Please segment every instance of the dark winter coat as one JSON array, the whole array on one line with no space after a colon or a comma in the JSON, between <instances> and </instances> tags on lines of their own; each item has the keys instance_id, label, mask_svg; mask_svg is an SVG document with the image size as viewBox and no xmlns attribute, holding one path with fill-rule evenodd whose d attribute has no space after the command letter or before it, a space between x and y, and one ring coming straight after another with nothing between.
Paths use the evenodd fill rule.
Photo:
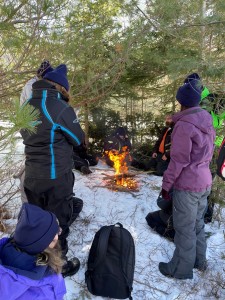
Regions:
<instances>
[{"instance_id":1,"label":"dark winter coat","mask_svg":"<svg viewBox=\"0 0 225 300\"><path fill-rule=\"evenodd\" d=\"M64 280L61 274L50 273L46 273L48 267L44 266L36 266L34 263L34 256L29 255L23 252L20 252L9 246L4 252L4 248L7 244L8 247L9 238L4 238L0 240L0 298L10 300L26 300L30 299L43 300L63 300L63 297L66 293L66 289Z\"/></svg>"},{"instance_id":2,"label":"dark winter coat","mask_svg":"<svg viewBox=\"0 0 225 300\"><path fill-rule=\"evenodd\" d=\"M123 139L120 138L119 134L114 133L114 134L106 138L104 142L104 146L105 158L107 165L108 165L112 167L114 166L114 162L110 160L109 156L106 151L109 151L114 150L120 152L127 151L128 154L131 149L131 144L129 138L126 137ZM129 163L131 159L131 157L132 156L128 155L126 157L126 163ZM126 149L123 149L123 147L126 147Z\"/></svg>"},{"instance_id":3,"label":"dark winter coat","mask_svg":"<svg viewBox=\"0 0 225 300\"><path fill-rule=\"evenodd\" d=\"M84 138L84 134L77 119L76 115L72 107L67 102L63 100L63 96L49 83L44 80L40 80L33 84L32 96L28 103L40 111L40 117L37 123L37 131L31 134L26 130L20 130L24 141L25 147L26 162L25 163L25 171L26 177L44 179L55 179L65 174L72 169L72 161L73 147L80 145Z\"/></svg>"},{"instance_id":4,"label":"dark winter coat","mask_svg":"<svg viewBox=\"0 0 225 300\"><path fill-rule=\"evenodd\" d=\"M105 139L104 144L104 151L108 151L113 150L121 151L123 147L125 147L126 146L128 151L130 151L132 147L131 148L131 143L129 139L130 138L126 138L122 139L117 135L113 134Z\"/></svg>"}]
</instances>

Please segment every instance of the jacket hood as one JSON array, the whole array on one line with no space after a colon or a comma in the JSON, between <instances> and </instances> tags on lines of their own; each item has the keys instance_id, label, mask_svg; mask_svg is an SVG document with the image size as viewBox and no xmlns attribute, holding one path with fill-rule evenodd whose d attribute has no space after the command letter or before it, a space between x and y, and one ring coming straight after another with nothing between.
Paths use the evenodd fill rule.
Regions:
<instances>
[{"instance_id":1,"label":"jacket hood","mask_svg":"<svg viewBox=\"0 0 225 300\"><path fill-rule=\"evenodd\" d=\"M33 90L40 89L52 89L56 90L55 85L54 87L51 83L46 81L47 80L42 79L41 80L37 80L37 81L33 83L32 88Z\"/></svg>"},{"instance_id":2,"label":"jacket hood","mask_svg":"<svg viewBox=\"0 0 225 300\"><path fill-rule=\"evenodd\" d=\"M2 265L13 271L17 274L25 276L33 280L39 280L44 277L48 267L46 266L36 266L36 256L31 255L25 252L18 251L9 240L6 239L4 244L0 246L0 265Z\"/></svg>"},{"instance_id":3,"label":"jacket hood","mask_svg":"<svg viewBox=\"0 0 225 300\"><path fill-rule=\"evenodd\" d=\"M28 274L21 274L15 273L16 269L13 270L4 265L0 264L0 283L1 299L31 299L42 300L63 300L66 293L66 289L64 280L61 274L52 274L44 277L39 280L34 280L26 276ZM0 254L2 247L8 243L9 239L7 238L2 238L0 241Z\"/></svg>"},{"instance_id":4,"label":"jacket hood","mask_svg":"<svg viewBox=\"0 0 225 300\"><path fill-rule=\"evenodd\" d=\"M206 111L205 110L200 108L201 107L194 107L187 109L178 113L174 114L172 118L174 122L175 123L179 121L190 123L196 127L204 133L208 134L212 134L214 131L213 125L212 122L212 118L210 114Z\"/></svg>"},{"instance_id":5,"label":"jacket hood","mask_svg":"<svg viewBox=\"0 0 225 300\"><path fill-rule=\"evenodd\" d=\"M47 80L41 79L43 80L37 80L37 81L33 83L32 88L32 96L36 97L40 97L41 93L44 89L47 90L48 90L48 94L52 96L52 97L56 97L56 99L60 99L65 101L67 102L69 101L61 92L57 91L56 87L49 82L45 81Z\"/></svg>"}]
</instances>

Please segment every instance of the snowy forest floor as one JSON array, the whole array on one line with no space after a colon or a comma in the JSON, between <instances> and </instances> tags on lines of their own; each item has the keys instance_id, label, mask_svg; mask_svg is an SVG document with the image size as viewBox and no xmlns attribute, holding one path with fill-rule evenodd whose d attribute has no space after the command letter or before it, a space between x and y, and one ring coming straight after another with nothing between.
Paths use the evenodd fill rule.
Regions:
<instances>
[{"instance_id":1,"label":"snowy forest floor","mask_svg":"<svg viewBox=\"0 0 225 300\"><path fill-rule=\"evenodd\" d=\"M99 300L104 298L91 295L88 291L85 282L85 273L87 260L90 248L95 234L102 226L114 224L118 222L122 223L124 227L130 231L135 241L136 261L132 296L134 300L150 300L154 299L167 300L177 299L181 300L218 299L225 299L225 254L224 231L225 227L224 218L224 211L216 207L215 209L213 222L205 226L205 230L209 236L207 240L207 255L209 267L204 274L194 269L194 276L193 280L177 280L164 277L158 270L158 263L161 261L168 262L172 256L174 249L173 243L161 237L148 226L145 218L148 213L152 211L158 210L156 202L161 186L162 178L151 175L144 174L139 173L136 177L139 183L140 188L139 192L116 192L103 187L105 174L113 175L115 171L105 165L101 160L98 165L92 168L92 174L88 175L83 175L75 170L75 182L74 189L75 195L84 200L84 207L80 215L71 227L71 232L69 236L69 248L68 257L77 256L81 262L81 267L78 273L70 278L66 278L67 293L64 300L88 299ZM18 211L21 203L18 192L7 205L12 217L7 221L8 227L8 235L12 232L15 225ZM19 186L19 179L14 181ZM0 236L8 236L5 233Z\"/></svg>"}]
</instances>

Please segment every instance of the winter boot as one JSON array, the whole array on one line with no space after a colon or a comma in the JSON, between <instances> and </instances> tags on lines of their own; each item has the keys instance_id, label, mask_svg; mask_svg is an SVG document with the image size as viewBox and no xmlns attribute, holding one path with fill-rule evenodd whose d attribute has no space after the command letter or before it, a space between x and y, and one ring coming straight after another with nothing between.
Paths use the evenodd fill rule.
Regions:
<instances>
[{"instance_id":1,"label":"winter boot","mask_svg":"<svg viewBox=\"0 0 225 300\"><path fill-rule=\"evenodd\" d=\"M213 203L208 200L208 205L207 210L204 216L204 223L207 224L212 222L213 213L214 209L214 203Z\"/></svg>"},{"instance_id":2,"label":"winter boot","mask_svg":"<svg viewBox=\"0 0 225 300\"><path fill-rule=\"evenodd\" d=\"M73 259L66 261L66 262L63 267L62 270L62 275L64 278L68 276L72 276L77 273L80 267L80 262L78 258L74 257Z\"/></svg>"},{"instance_id":3,"label":"winter boot","mask_svg":"<svg viewBox=\"0 0 225 300\"><path fill-rule=\"evenodd\" d=\"M201 263L200 263L196 261L194 267L196 269L202 272L206 271L206 270L208 266L207 261L205 261Z\"/></svg>"},{"instance_id":4,"label":"winter boot","mask_svg":"<svg viewBox=\"0 0 225 300\"><path fill-rule=\"evenodd\" d=\"M81 198L73 197L72 200L73 201L72 204L72 214L70 222L68 224L69 226L75 221L79 214L82 210L83 206L83 200L79 199Z\"/></svg>"},{"instance_id":5,"label":"winter boot","mask_svg":"<svg viewBox=\"0 0 225 300\"><path fill-rule=\"evenodd\" d=\"M159 265L159 269L160 273L164 275L165 276L173 278L185 280L186 279L193 279L193 274L181 275L177 275L172 273L171 271L168 263L160 262Z\"/></svg>"},{"instance_id":6,"label":"winter boot","mask_svg":"<svg viewBox=\"0 0 225 300\"><path fill-rule=\"evenodd\" d=\"M90 174L91 173L93 172L88 168L89 167L83 166L80 168L81 173L85 174L86 175Z\"/></svg>"},{"instance_id":7,"label":"winter boot","mask_svg":"<svg viewBox=\"0 0 225 300\"><path fill-rule=\"evenodd\" d=\"M61 249L63 259L65 256L66 258L67 251L68 253L68 243L66 238L61 239L59 238Z\"/></svg>"}]
</instances>

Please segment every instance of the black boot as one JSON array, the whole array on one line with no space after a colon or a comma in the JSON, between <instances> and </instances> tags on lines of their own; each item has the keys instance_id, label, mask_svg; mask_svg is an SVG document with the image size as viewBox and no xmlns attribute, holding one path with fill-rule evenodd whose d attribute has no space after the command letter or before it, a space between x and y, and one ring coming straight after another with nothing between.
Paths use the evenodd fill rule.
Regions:
<instances>
[{"instance_id":1,"label":"black boot","mask_svg":"<svg viewBox=\"0 0 225 300\"><path fill-rule=\"evenodd\" d=\"M61 244L61 248L62 250L61 249L62 255L62 257L65 257L68 251L68 244L66 239L65 241L67 242L62 241Z\"/></svg>"},{"instance_id":2,"label":"black boot","mask_svg":"<svg viewBox=\"0 0 225 300\"><path fill-rule=\"evenodd\" d=\"M63 226L63 225L61 226L62 230L61 234L59 236L59 240L61 248L63 258L64 257L65 257L68 251L68 243L67 238L69 234L70 230L69 232L69 227L67 226Z\"/></svg>"},{"instance_id":3,"label":"black boot","mask_svg":"<svg viewBox=\"0 0 225 300\"><path fill-rule=\"evenodd\" d=\"M167 277L169 277L179 279L185 280L188 279L193 279L193 274L180 275L172 274L171 269L170 271L169 265L168 263L160 262L159 265L159 269L160 273Z\"/></svg>"},{"instance_id":4,"label":"black boot","mask_svg":"<svg viewBox=\"0 0 225 300\"><path fill-rule=\"evenodd\" d=\"M165 276L169 277L173 277L173 276L169 270L168 268L168 264L163 262L160 262L158 268L159 266L159 269L160 273L164 275Z\"/></svg>"},{"instance_id":5,"label":"black boot","mask_svg":"<svg viewBox=\"0 0 225 300\"><path fill-rule=\"evenodd\" d=\"M70 221L68 222L68 226L69 226L75 221L79 214L82 210L83 206L83 200L79 199L80 198L73 197L72 200L73 201L72 205L72 209L73 209Z\"/></svg>"},{"instance_id":6,"label":"black boot","mask_svg":"<svg viewBox=\"0 0 225 300\"><path fill-rule=\"evenodd\" d=\"M204 223L207 224L212 222L213 213L214 209L214 203L213 203L209 201L208 200L208 205L207 210L204 217Z\"/></svg>"},{"instance_id":7,"label":"black boot","mask_svg":"<svg viewBox=\"0 0 225 300\"><path fill-rule=\"evenodd\" d=\"M196 261L194 267L194 269L197 269L202 272L206 271L206 270L208 266L207 261L202 261L204 262L200 263Z\"/></svg>"},{"instance_id":8,"label":"black boot","mask_svg":"<svg viewBox=\"0 0 225 300\"><path fill-rule=\"evenodd\" d=\"M62 269L62 275L64 278L68 276L72 276L77 273L80 267L80 262L78 258L74 257L74 258L68 261L66 261L66 262Z\"/></svg>"},{"instance_id":9,"label":"black boot","mask_svg":"<svg viewBox=\"0 0 225 300\"><path fill-rule=\"evenodd\" d=\"M83 166L80 168L81 173L85 174L86 175L90 174L91 173L93 172L88 168L89 167Z\"/></svg>"}]
</instances>

